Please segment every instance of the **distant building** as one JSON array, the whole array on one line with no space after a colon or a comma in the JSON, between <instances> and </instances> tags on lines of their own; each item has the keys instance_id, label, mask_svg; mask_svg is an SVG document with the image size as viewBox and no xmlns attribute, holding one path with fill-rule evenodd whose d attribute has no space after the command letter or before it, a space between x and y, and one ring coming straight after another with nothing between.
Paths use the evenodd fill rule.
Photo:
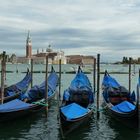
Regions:
<instances>
[{"instance_id":1,"label":"distant building","mask_svg":"<svg viewBox=\"0 0 140 140\"><path fill-rule=\"evenodd\" d=\"M24 64L30 64L31 60L31 59L24 57L17 57L17 63L24 63L22 64L26 63Z\"/></svg>"},{"instance_id":2,"label":"distant building","mask_svg":"<svg viewBox=\"0 0 140 140\"><path fill-rule=\"evenodd\" d=\"M70 56L66 56L67 63L70 64L81 64L82 62L82 56L80 55L68 55Z\"/></svg>"},{"instance_id":3,"label":"distant building","mask_svg":"<svg viewBox=\"0 0 140 140\"><path fill-rule=\"evenodd\" d=\"M83 56L82 59L82 64L85 64L83 65L88 64L91 65L89 64L94 64L94 61L95 57L91 56Z\"/></svg>"},{"instance_id":4,"label":"distant building","mask_svg":"<svg viewBox=\"0 0 140 140\"><path fill-rule=\"evenodd\" d=\"M62 64L66 64L66 59L64 55L64 52L63 51L59 51L57 52L52 50L51 46L50 44L46 50L46 52L44 52L43 48L41 53L40 51L39 53L39 50L37 50L37 54L34 54L32 57L32 58L34 61L34 63L46 63L46 55L48 55L48 63L51 64L58 64L59 62L60 57L61 57L62 63Z\"/></svg>"},{"instance_id":5,"label":"distant building","mask_svg":"<svg viewBox=\"0 0 140 140\"><path fill-rule=\"evenodd\" d=\"M56 53L58 54L54 57L53 64L59 64L59 61L61 57L61 62L62 64L66 64L66 58L63 51L60 51Z\"/></svg>"},{"instance_id":6,"label":"distant building","mask_svg":"<svg viewBox=\"0 0 140 140\"><path fill-rule=\"evenodd\" d=\"M58 64L59 62L60 56L62 60L61 62L63 63L61 64L64 64L66 63L66 59L64 55L64 52L60 51L60 52L53 51L50 44L49 46L48 46L45 53L44 49L42 49L42 52L39 52L39 49L37 49L37 53L36 54L32 54L32 43L30 35L30 34L29 30L28 33L26 41L26 57L18 57L17 59L17 63L26 63L30 64L32 58L33 60L33 62L37 64L40 63L45 64L46 62L46 55L48 55L48 63L51 64Z\"/></svg>"},{"instance_id":7,"label":"distant building","mask_svg":"<svg viewBox=\"0 0 140 140\"><path fill-rule=\"evenodd\" d=\"M68 55L70 56L66 56L67 63L70 64L83 64L84 65L89 64L93 64L94 63L93 59L94 61L95 57L91 56L75 55Z\"/></svg>"}]
</instances>

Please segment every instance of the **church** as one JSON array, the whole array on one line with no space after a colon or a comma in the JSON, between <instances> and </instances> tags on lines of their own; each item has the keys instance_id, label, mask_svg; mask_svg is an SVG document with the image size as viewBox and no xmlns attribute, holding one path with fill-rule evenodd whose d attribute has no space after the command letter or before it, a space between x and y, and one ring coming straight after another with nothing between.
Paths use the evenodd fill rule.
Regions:
<instances>
[{"instance_id":1,"label":"church","mask_svg":"<svg viewBox=\"0 0 140 140\"><path fill-rule=\"evenodd\" d=\"M48 55L48 63L51 64L58 64L59 62L60 57L61 59L62 64L66 64L66 59L64 55L64 52L62 51L53 51L52 47L50 46L52 45L48 45L48 48L47 46L46 51L43 50L43 48L41 52L40 53L38 48L37 50L37 53L36 54L32 54L32 43L30 33L30 31L28 31L28 33L26 41L26 56L24 57L18 57L17 59L17 63L25 63L29 64L31 63L31 59L33 59L33 63L38 64L45 64L46 62L46 55Z\"/></svg>"}]
</instances>

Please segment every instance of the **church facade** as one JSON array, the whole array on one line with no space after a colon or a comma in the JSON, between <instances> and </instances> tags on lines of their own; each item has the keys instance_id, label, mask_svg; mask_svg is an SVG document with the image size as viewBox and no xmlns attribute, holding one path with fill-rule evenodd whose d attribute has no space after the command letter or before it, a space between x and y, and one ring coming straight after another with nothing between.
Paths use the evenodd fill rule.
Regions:
<instances>
[{"instance_id":1,"label":"church facade","mask_svg":"<svg viewBox=\"0 0 140 140\"><path fill-rule=\"evenodd\" d=\"M26 56L24 57L18 57L17 59L17 63L25 63L29 64L31 63L31 59L33 59L33 63L39 64L42 63L40 64L45 64L46 62L46 54L48 57L48 63L51 64L58 64L59 62L60 57L62 61L61 60L62 64L65 64L66 63L66 59L64 55L64 52L62 51L53 51L53 48L52 50L51 45L48 46L45 52L44 52L43 48L41 52L40 53L38 48L37 51L37 53L36 54L32 54L32 43L30 33L30 31L28 31L28 33L26 41Z\"/></svg>"}]
</instances>

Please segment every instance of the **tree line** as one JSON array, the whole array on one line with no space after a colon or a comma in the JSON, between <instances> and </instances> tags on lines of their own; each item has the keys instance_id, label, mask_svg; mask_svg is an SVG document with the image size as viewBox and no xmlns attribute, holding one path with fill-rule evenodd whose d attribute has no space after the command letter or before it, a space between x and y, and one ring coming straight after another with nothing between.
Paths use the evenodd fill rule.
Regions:
<instances>
[{"instance_id":1,"label":"tree line","mask_svg":"<svg viewBox=\"0 0 140 140\"><path fill-rule=\"evenodd\" d=\"M140 64L140 57L139 57L136 59L131 58L131 62L136 64ZM122 64L128 64L129 62L129 57L125 57L125 55L122 60Z\"/></svg>"},{"instance_id":2,"label":"tree line","mask_svg":"<svg viewBox=\"0 0 140 140\"><path fill-rule=\"evenodd\" d=\"M16 63L16 60L17 58L15 54L10 55L6 54L5 58L6 56L6 62ZM0 61L1 61L3 57L3 53L0 53Z\"/></svg>"}]
</instances>

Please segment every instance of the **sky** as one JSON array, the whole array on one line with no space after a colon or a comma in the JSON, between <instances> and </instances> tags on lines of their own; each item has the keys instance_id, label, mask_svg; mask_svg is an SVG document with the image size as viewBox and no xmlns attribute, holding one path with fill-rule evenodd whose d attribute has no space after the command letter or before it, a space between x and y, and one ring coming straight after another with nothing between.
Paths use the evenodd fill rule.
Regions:
<instances>
[{"instance_id":1,"label":"sky","mask_svg":"<svg viewBox=\"0 0 140 140\"><path fill-rule=\"evenodd\" d=\"M129 57L138 58L140 53L140 0L38 0L0 0L0 52L5 51L9 54L15 53L18 56L25 56L25 49L27 34L29 29L31 36L33 53L36 53L38 48L41 52L43 48L45 51L49 44L52 46L52 49L57 51L61 50L65 52L65 55L79 54L84 55L92 55L96 57L98 53L101 54L101 60L106 62L121 61L124 56Z\"/></svg>"}]
</instances>

